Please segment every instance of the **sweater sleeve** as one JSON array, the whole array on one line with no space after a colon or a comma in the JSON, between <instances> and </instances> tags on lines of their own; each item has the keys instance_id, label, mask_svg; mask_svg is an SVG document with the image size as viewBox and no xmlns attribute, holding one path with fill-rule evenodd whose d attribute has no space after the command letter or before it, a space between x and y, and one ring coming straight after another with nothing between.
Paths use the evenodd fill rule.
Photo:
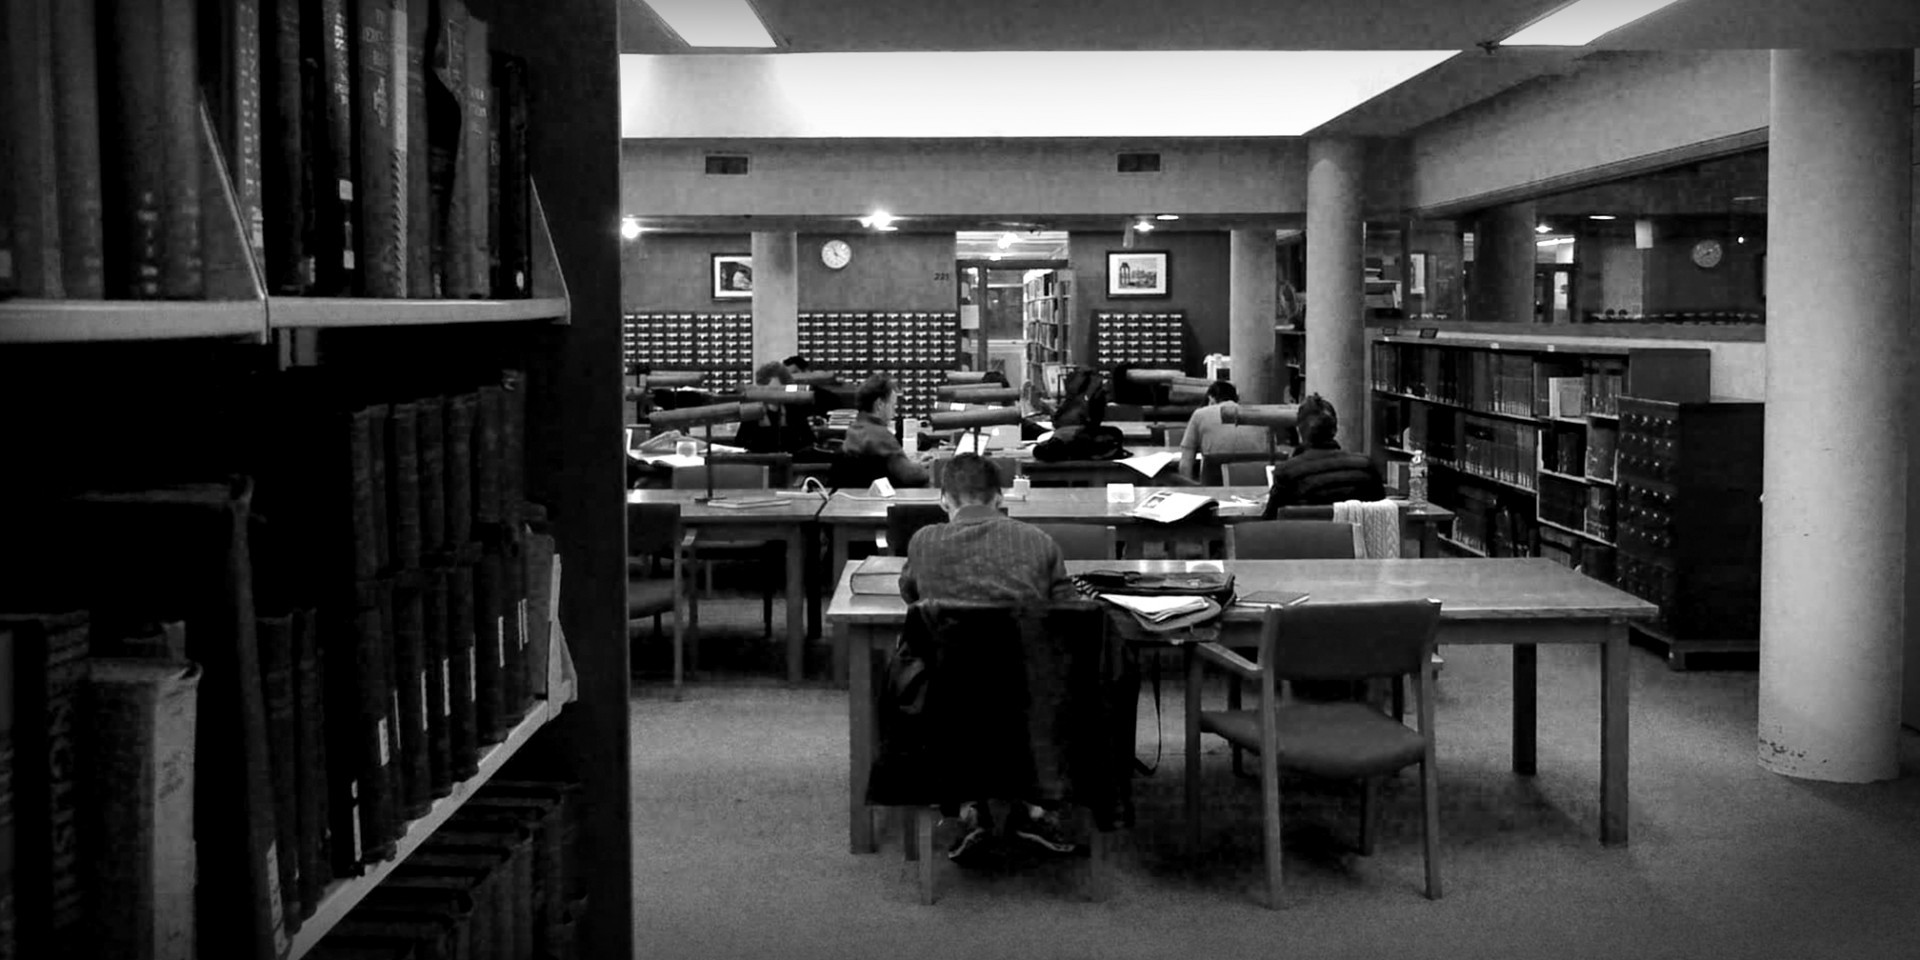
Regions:
<instances>
[{"instance_id":1,"label":"sweater sleeve","mask_svg":"<svg viewBox=\"0 0 1920 960\"><path fill-rule=\"evenodd\" d=\"M1049 595L1051 600L1058 601L1072 600L1078 597L1078 592L1066 570L1061 552L1055 544L1049 551L1049 563L1051 567Z\"/></svg>"}]
</instances>

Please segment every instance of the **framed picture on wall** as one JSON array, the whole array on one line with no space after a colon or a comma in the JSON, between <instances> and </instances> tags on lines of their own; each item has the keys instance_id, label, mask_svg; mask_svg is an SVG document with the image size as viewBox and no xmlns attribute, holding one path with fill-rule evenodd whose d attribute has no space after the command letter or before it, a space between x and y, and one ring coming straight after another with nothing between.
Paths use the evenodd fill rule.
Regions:
<instances>
[{"instance_id":1,"label":"framed picture on wall","mask_svg":"<svg viewBox=\"0 0 1920 960\"><path fill-rule=\"evenodd\" d=\"M711 274L712 296L713 300L748 300L752 299L753 283L751 254L712 254L711 259Z\"/></svg>"},{"instance_id":2,"label":"framed picture on wall","mask_svg":"<svg viewBox=\"0 0 1920 960\"><path fill-rule=\"evenodd\" d=\"M1164 251L1123 250L1107 252L1107 297L1112 298L1136 298L1167 297L1170 291L1169 254Z\"/></svg>"}]
</instances>

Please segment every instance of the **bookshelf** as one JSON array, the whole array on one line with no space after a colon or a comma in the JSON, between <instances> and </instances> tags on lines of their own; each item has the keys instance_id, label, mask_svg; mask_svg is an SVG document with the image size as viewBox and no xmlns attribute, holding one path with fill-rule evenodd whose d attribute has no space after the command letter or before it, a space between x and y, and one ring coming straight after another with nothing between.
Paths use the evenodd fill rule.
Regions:
<instances>
[{"instance_id":1,"label":"bookshelf","mask_svg":"<svg viewBox=\"0 0 1920 960\"><path fill-rule=\"evenodd\" d=\"M1023 285L1023 336L1025 343L1025 383L1047 384L1045 373L1048 364L1066 363L1074 282L1071 270L1056 269L1039 271Z\"/></svg>"},{"instance_id":2,"label":"bookshelf","mask_svg":"<svg viewBox=\"0 0 1920 960\"><path fill-rule=\"evenodd\" d=\"M204 300L0 300L0 401L17 413L0 424L0 444L34 468L0 474L0 491L25 510L102 484L164 485L250 472L282 421L269 403L291 362L268 347L276 331L313 330L321 366L380 374L372 382L432 392L464 370L514 368L526 372L525 499L544 505L566 574L558 608L577 668L572 704L557 690L482 755L479 770L407 827L396 857L330 887L293 937L294 957L306 952L410 852L430 838L480 786L511 765L581 784L585 913L579 919L578 955L624 960L633 954L629 676L625 621L625 505L615 438L622 428L619 285L599 282L570 290L565 278L619 276L618 4L612 0L558 0L545 4L487 4L493 48L526 63L529 167L547 188L529 196L528 298L511 300L344 299L270 296L249 242L224 147L202 105ZM213 944L234 938L203 922L202 956L252 956ZM251 905L217 902L240 926ZM105 140L108 166L121 146ZM262 96L260 110L275 111L274 97Z\"/></svg>"},{"instance_id":3,"label":"bookshelf","mask_svg":"<svg viewBox=\"0 0 1920 960\"><path fill-rule=\"evenodd\" d=\"M1637 348L1599 342L1507 343L1483 339L1382 336L1371 340L1369 362L1376 458L1402 462L1420 449L1431 463L1430 497L1458 514L1452 536L1441 540L1455 554L1474 557L1544 556L1613 584L1620 550L1615 455L1621 432L1620 407L1628 396L1690 400L1707 398L1710 374L1708 350L1693 348Z\"/></svg>"}]
</instances>

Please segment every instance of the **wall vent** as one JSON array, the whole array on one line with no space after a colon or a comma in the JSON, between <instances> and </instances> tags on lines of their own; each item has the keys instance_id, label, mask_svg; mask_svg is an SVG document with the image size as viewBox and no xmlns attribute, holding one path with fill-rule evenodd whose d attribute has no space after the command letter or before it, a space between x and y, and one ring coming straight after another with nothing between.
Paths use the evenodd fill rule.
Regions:
<instances>
[{"instance_id":1,"label":"wall vent","mask_svg":"<svg viewBox=\"0 0 1920 960\"><path fill-rule=\"evenodd\" d=\"M749 168L749 157L745 155L706 155L705 160L705 174L710 175L747 175Z\"/></svg>"},{"instance_id":2,"label":"wall vent","mask_svg":"<svg viewBox=\"0 0 1920 960\"><path fill-rule=\"evenodd\" d=\"M1117 156L1117 172L1125 174L1130 173L1157 173L1161 171L1161 155L1156 152L1122 152Z\"/></svg>"}]
</instances>

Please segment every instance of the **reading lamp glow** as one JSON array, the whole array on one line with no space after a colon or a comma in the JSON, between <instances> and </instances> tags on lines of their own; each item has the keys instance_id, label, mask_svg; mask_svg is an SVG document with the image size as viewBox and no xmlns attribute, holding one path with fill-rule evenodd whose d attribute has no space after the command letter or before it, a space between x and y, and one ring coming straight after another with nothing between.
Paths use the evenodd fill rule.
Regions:
<instances>
[{"instance_id":1,"label":"reading lamp glow","mask_svg":"<svg viewBox=\"0 0 1920 960\"><path fill-rule=\"evenodd\" d=\"M771 48L777 45L747 0L644 0L658 18L691 47L750 48Z\"/></svg>"},{"instance_id":2,"label":"reading lamp glow","mask_svg":"<svg viewBox=\"0 0 1920 960\"><path fill-rule=\"evenodd\" d=\"M1672 4L1676 0L1575 0L1507 37L1502 43L1508 46L1583 46L1630 23L1637 21Z\"/></svg>"},{"instance_id":3,"label":"reading lamp glow","mask_svg":"<svg viewBox=\"0 0 1920 960\"><path fill-rule=\"evenodd\" d=\"M623 219L620 228L620 235L627 240L633 240L640 236L642 231L638 218L628 217Z\"/></svg>"}]
</instances>

